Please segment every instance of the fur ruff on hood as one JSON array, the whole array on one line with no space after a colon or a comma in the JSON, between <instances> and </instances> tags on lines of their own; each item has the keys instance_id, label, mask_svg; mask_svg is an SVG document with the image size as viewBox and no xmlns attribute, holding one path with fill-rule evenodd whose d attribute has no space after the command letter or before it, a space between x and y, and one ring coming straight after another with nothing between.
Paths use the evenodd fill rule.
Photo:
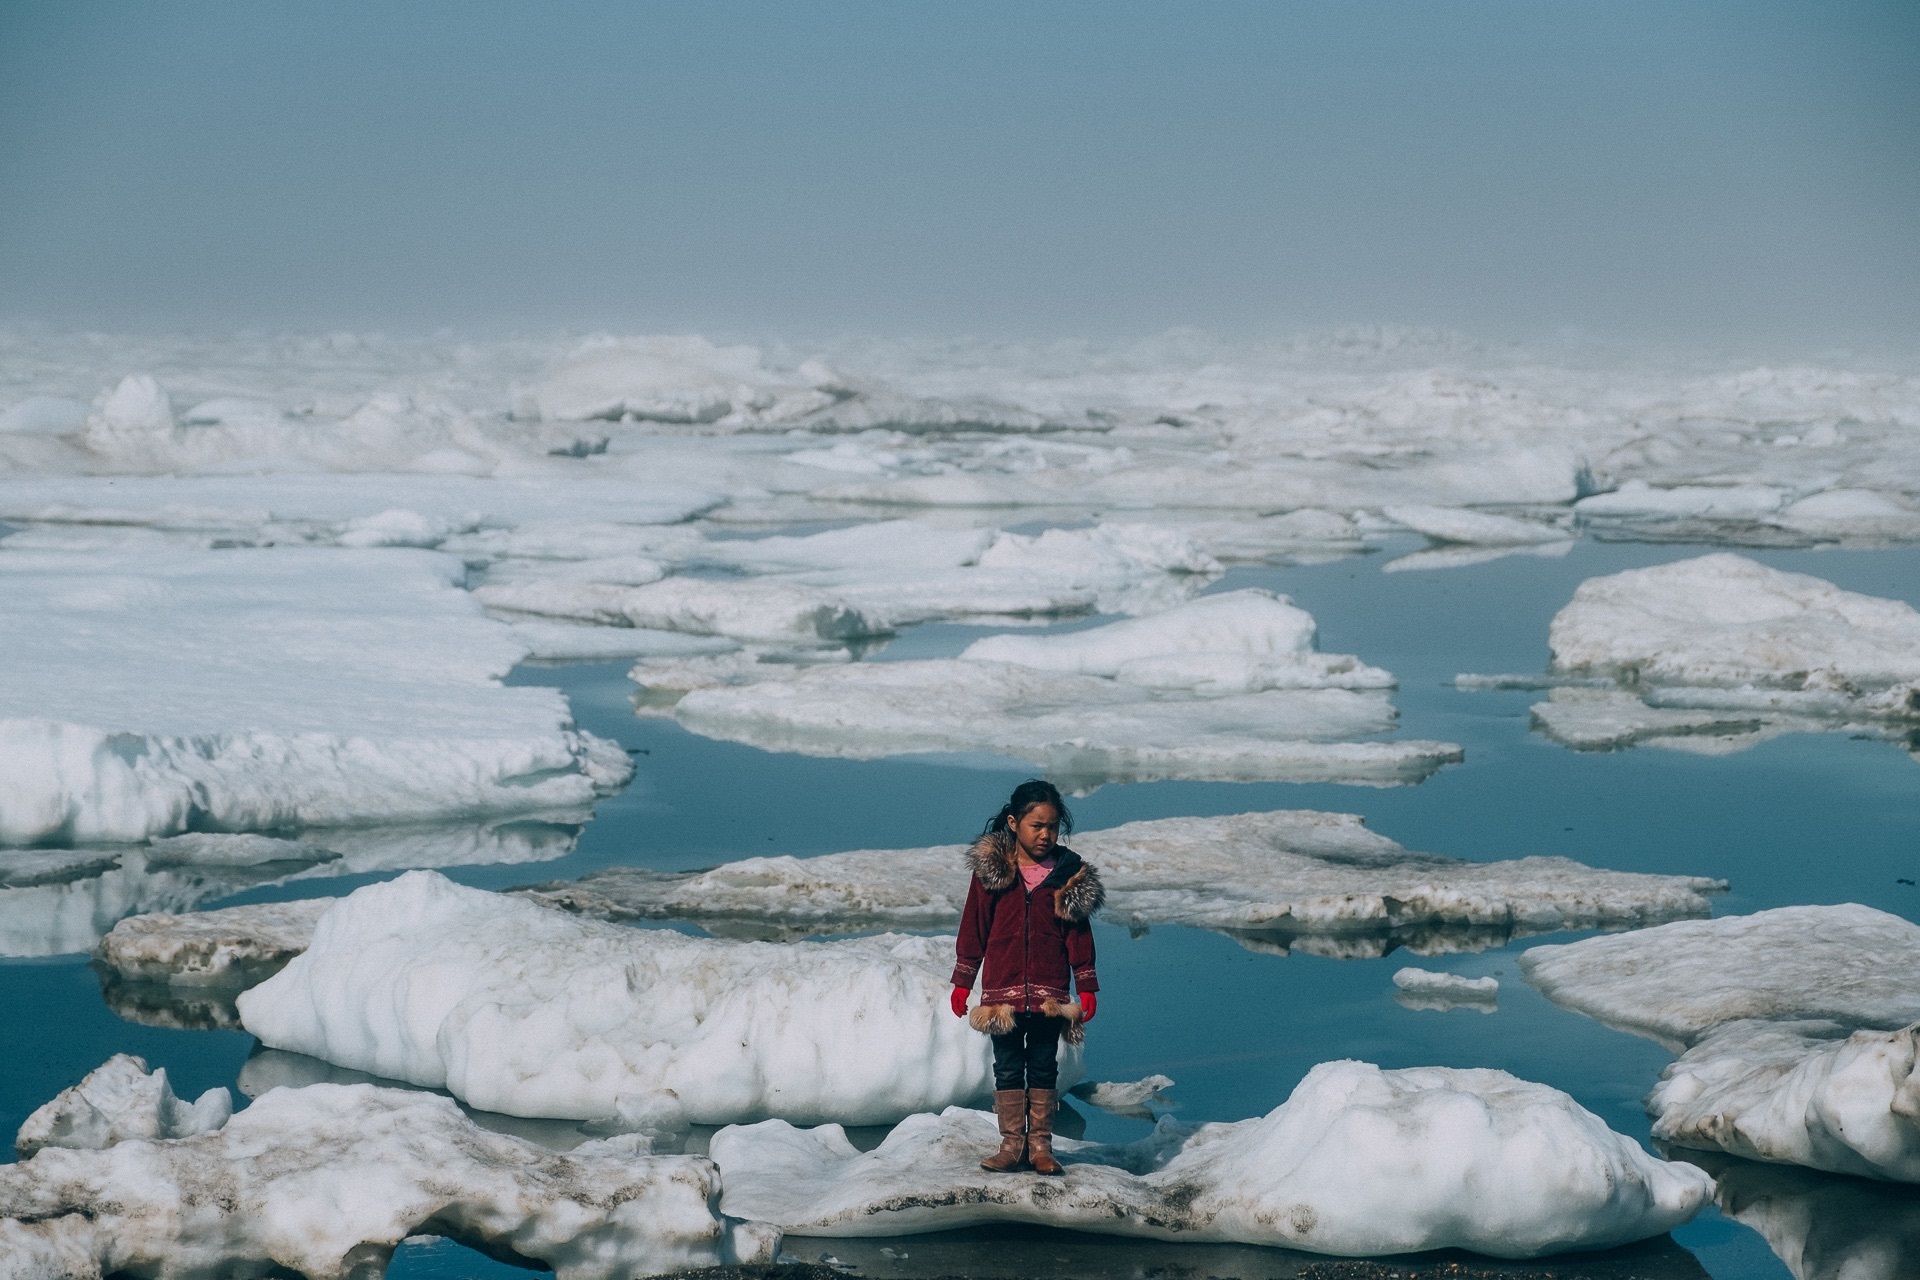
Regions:
<instances>
[{"instance_id":1,"label":"fur ruff on hood","mask_svg":"<svg viewBox=\"0 0 1920 1280\"><path fill-rule=\"evenodd\" d=\"M1076 923L1087 920L1104 903L1104 888L1096 870L1066 846L1056 846L1056 866L1042 884L1054 890L1054 913L1059 919ZM1005 831L985 834L967 851L968 868L987 890L997 892L1014 884L1016 877L1013 836Z\"/></svg>"},{"instance_id":2,"label":"fur ruff on hood","mask_svg":"<svg viewBox=\"0 0 1920 1280\"><path fill-rule=\"evenodd\" d=\"M969 1011L967 1022L974 1030L990 1035L1005 1034L1013 1030L1015 1009L1012 1005L983 1005L975 1007ZM1064 1020L1067 1024L1060 1035L1067 1044L1079 1044L1084 1041L1083 1010L1077 1002L1060 1002L1047 998L1039 1011L1046 1016Z\"/></svg>"}]
</instances>

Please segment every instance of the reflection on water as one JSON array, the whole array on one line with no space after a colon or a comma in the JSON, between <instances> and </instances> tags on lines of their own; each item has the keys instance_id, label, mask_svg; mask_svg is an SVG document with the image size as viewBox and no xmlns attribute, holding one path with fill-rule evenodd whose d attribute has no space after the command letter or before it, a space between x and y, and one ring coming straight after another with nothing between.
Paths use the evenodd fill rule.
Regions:
<instances>
[{"instance_id":1,"label":"reflection on water","mask_svg":"<svg viewBox=\"0 0 1920 1280\"><path fill-rule=\"evenodd\" d=\"M1920 861L1910 831L1920 772L1903 752L1833 734L1784 736L1720 759L1665 751L1576 754L1528 731L1536 690L1457 691L1457 672L1544 670L1547 623L1584 577L1697 554L1699 547L1581 543L1560 559L1519 556L1444 572L1380 574L1381 556L1319 565L1232 570L1214 590L1257 585L1288 593L1319 619L1323 648L1356 654L1399 675L1400 736L1462 742L1468 758L1417 787L1376 790L1329 785L1165 783L1108 786L1073 804L1085 828L1145 818L1298 807L1365 813L1370 827L1412 848L1477 859L1558 853L1598 867L1728 878L1721 914L1803 902L1856 902L1920 918ZM0 886L0 937L38 939L13 954L83 950L126 911L341 893L407 865L444 865L458 881L488 889L576 876L613 864L676 872L759 854L918 847L966 839L1026 771L1014 762L811 759L698 738L659 718L635 719L623 663L519 671L513 682L564 687L580 724L633 750L639 776L583 829L500 824L477 843L495 854L448 856L445 837L393 832L302 837L342 856L299 869L126 866L139 851L17 851ZM1447 931L1341 941L1321 955L1285 935L1226 936L1170 925L1139 933L1098 925L1103 1002L1086 1044L1091 1078L1126 1082L1159 1072L1177 1081L1166 1097L1184 1120L1237 1119L1272 1109L1315 1062L1353 1056L1384 1065L1492 1066L1563 1088L1621 1132L1647 1137L1641 1100L1669 1058L1659 1047L1554 1007L1517 978L1518 944L1497 929L1465 938ZM1722 1189L1723 1210L1633 1254L1532 1264L1557 1276L1699 1276L1738 1280L1917 1274L1908 1192L1788 1169L1743 1165ZM80 955L0 962L13 1043L29 1046L0 1075L0 1128L7 1128L118 1050L165 1067L183 1096L242 1079L259 1088L270 1068L249 1037L225 1027L223 1007L103 984ZM808 1242L807 1261L828 1250L873 1275L1369 1275L1274 1251L1183 1249L1015 1231L893 1241ZM1920 552L1767 552L1755 558L1869 593L1913 599L1920 590ZM1444 957L1425 967L1501 979L1497 1013L1423 1012L1396 1004L1391 978L1407 951ZM407 1246L394 1261L394 1278L527 1276L447 1246ZM948 625L901 637L917 657L954 652L982 631ZM1145 1134L1147 1120L1085 1108L1087 1137L1122 1142ZM8 896L86 884L70 906ZM1451 1275L1530 1273L1478 1260Z\"/></svg>"},{"instance_id":2,"label":"reflection on water","mask_svg":"<svg viewBox=\"0 0 1920 1280\"><path fill-rule=\"evenodd\" d=\"M1716 1153L1674 1150L1667 1155L1697 1164L1715 1176L1720 1211L1759 1232L1797 1280L1907 1280L1920 1275L1920 1188L1742 1160Z\"/></svg>"}]
</instances>

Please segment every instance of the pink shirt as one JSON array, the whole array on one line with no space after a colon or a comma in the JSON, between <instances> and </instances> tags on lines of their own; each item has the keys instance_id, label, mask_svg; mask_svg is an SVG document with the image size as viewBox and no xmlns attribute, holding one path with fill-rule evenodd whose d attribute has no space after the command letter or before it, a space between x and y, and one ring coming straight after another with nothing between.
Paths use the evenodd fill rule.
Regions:
<instances>
[{"instance_id":1,"label":"pink shirt","mask_svg":"<svg viewBox=\"0 0 1920 1280\"><path fill-rule=\"evenodd\" d=\"M1055 862L1050 860L1032 865L1019 864L1019 868L1025 887L1029 892L1038 887L1054 868Z\"/></svg>"}]
</instances>

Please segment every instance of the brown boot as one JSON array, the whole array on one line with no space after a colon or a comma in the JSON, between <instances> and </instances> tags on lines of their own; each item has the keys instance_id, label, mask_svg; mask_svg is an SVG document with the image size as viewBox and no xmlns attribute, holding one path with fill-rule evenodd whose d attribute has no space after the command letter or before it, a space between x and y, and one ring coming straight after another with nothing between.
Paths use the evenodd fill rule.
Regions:
<instances>
[{"instance_id":1,"label":"brown boot","mask_svg":"<svg viewBox=\"0 0 1920 1280\"><path fill-rule=\"evenodd\" d=\"M1062 1167L1052 1154L1053 1125L1058 1103L1057 1090L1029 1089L1027 1095L1027 1156L1034 1173L1050 1176L1063 1175Z\"/></svg>"},{"instance_id":2,"label":"brown boot","mask_svg":"<svg viewBox=\"0 0 1920 1280\"><path fill-rule=\"evenodd\" d=\"M983 1169L996 1172L1011 1172L1023 1169L1026 1165L1027 1153L1026 1123L1028 1103L1026 1090L997 1090L994 1095L994 1108L1002 1141L998 1151L981 1162Z\"/></svg>"}]
</instances>

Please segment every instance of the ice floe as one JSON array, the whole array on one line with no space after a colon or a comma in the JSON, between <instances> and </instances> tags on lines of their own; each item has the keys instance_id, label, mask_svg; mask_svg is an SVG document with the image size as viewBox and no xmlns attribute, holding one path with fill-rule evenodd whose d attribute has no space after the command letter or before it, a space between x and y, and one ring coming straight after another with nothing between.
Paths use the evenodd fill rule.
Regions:
<instances>
[{"instance_id":1,"label":"ice floe","mask_svg":"<svg viewBox=\"0 0 1920 1280\"><path fill-rule=\"evenodd\" d=\"M1386 693L1393 677L1352 657L1314 653L1312 618L1284 599L1259 590L1196 600L1158 614L1055 637L996 636L972 644L961 659L802 665L761 661L746 653L721 659L640 663L631 674L645 692L643 709L666 711L696 733L806 754L869 758L919 752L996 752L1032 762L1062 781L1086 789L1108 781L1158 779L1345 781L1381 785L1417 781L1461 755L1457 745L1426 741L1365 741L1390 731L1397 715Z\"/></svg>"},{"instance_id":2,"label":"ice floe","mask_svg":"<svg viewBox=\"0 0 1920 1280\"><path fill-rule=\"evenodd\" d=\"M1684 1051L1647 1100L1656 1136L1678 1146L1717 1149L1748 1157L1901 1181L1920 1181L1920 1080L1915 1077L1920 998L1920 925L1856 904L1828 907L1794 907L1714 920L1678 922L1628 934L1529 950L1520 962L1525 976L1556 1002Z\"/></svg>"},{"instance_id":3,"label":"ice floe","mask_svg":"<svg viewBox=\"0 0 1920 1280\"><path fill-rule=\"evenodd\" d=\"M320 917L335 904L331 897L256 904L179 914L156 912L123 919L102 939L96 954L98 961L129 982L158 982L187 987L214 986L245 988L266 979L308 948Z\"/></svg>"},{"instance_id":4,"label":"ice floe","mask_svg":"<svg viewBox=\"0 0 1920 1280\"><path fill-rule=\"evenodd\" d=\"M243 1025L265 1043L404 1082L445 1089L472 1106L513 1115L582 1119L614 1117L621 1099L671 1089L696 1123L724 1123L770 1115L877 1124L990 1091L989 1044L946 1008L952 940L891 935L840 942L786 945L721 941L584 920L514 897L463 888L432 872L416 872L349 894L320 919L311 947L272 978L238 997ZM1077 1077L1077 1055L1068 1055L1068 1084Z\"/></svg>"},{"instance_id":5,"label":"ice floe","mask_svg":"<svg viewBox=\"0 0 1920 1280\"><path fill-rule=\"evenodd\" d=\"M1414 852L1366 828L1358 815L1299 810L1139 821L1073 836L1075 849L1100 868L1107 895L1102 918L1132 926L1177 922L1251 937L1370 936L1435 951L1490 945L1497 938L1559 929L1634 924L1705 914L1720 880L1600 870L1556 856L1482 862ZM882 928L945 928L959 920L966 885L960 844L919 849L855 851L808 858L755 857L687 874L614 866L572 882L539 886L530 892L566 910L615 919L693 920L720 932L764 932L772 936Z\"/></svg>"},{"instance_id":6,"label":"ice floe","mask_svg":"<svg viewBox=\"0 0 1920 1280\"><path fill-rule=\"evenodd\" d=\"M410 1237L439 1234L502 1259L552 1269L560 1280L609 1280L710 1266L771 1262L778 1249L778 1231L721 1215L716 1167L701 1157L650 1155L643 1139L616 1138L558 1153L479 1127L445 1097L364 1085L273 1090L210 1132L140 1134L124 1121L85 1134L87 1150L51 1145L0 1172L0 1276L21 1280L127 1273L180 1276L260 1274L276 1267L327 1279L382 1273L395 1248ZM123 1112L143 1111L145 1102L127 1098Z\"/></svg>"},{"instance_id":7,"label":"ice floe","mask_svg":"<svg viewBox=\"0 0 1920 1280\"><path fill-rule=\"evenodd\" d=\"M1549 698L1531 708L1534 726L1559 743L1582 750L1614 750L1645 742L1675 749L1716 754L1739 750L1787 732L1843 731L1904 741L1920 717L1920 612L1902 601L1851 593L1813 576L1776 570L1735 554L1718 553L1587 580L1550 624ZM1462 677L1462 688L1499 687L1502 677ZM1505 687L1522 687L1514 676Z\"/></svg>"},{"instance_id":8,"label":"ice floe","mask_svg":"<svg viewBox=\"0 0 1920 1280\"><path fill-rule=\"evenodd\" d=\"M1056 1147L1067 1173L1061 1180L982 1173L977 1162L996 1138L990 1115L956 1108L909 1117L874 1151L859 1152L836 1125L804 1130L780 1120L722 1130L709 1150L723 1172L725 1212L776 1224L791 1235L854 1236L917 1234L988 1223L1022 1222L1161 1239L1267 1244L1335 1255L1389 1254L1453 1247L1509 1258L1605 1247L1660 1234L1690 1219L1712 1196L1712 1179L1692 1166L1658 1161L1556 1090L1496 1071L1425 1068L1385 1071L1363 1062L1334 1062L1315 1067L1284 1104L1262 1118L1192 1128L1164 1118L1149 1139L1112 1147L1059 1140Z\"/></svg>"},{"instance_id":9,"label":"ice floe","mask_svg":"<svg viewBox=\"0 0 1920 1280\"><path fill-rule=\"evenodd\" d=\"M187 1137L216 1130L229 1121L233 1111L232 1097L224 1087L209 1089L190 1105L173 1094L165 1068L149 1071L144 1058L118 1053L85 1077L33 1112L19 1128L14 1148L22 1160L47 1147L99 1150L130 1139L160 1140Z\"/></svg>"},{"instance_id":10,"label":"ice floe","mask_svg":"<svg viewBox=\"0 0 1920 1280\"><path fill-rule=\"evenodd\" d=\"M1489 1013L1497 1008L1498 979L1490 976L1476 978L1404 966L1392 975L1396 1001L1406 1007L1419 1011L1447 1011L1457 1008L1467 1008Z\"/></svg>"},{"instance_id":11,"label":"ice floe","mask_svg":"<svg viewBox=\"0 0 1920 1280\"><path fill-rule=\"evenodd\" d=\"M459 562L422 552L278 550L112 556L29 552L0 555L0 583L11 605L0 624L9 677L0 692L0 842L136 841L198 828L232 831L534 811L586 804L626 782L632 767L620 747L577 730L558 691L499 684L526 650L458 587Z\"/></svg>"},{"instance_id":12,"label":"ice floe","mask_svg":"<svg viewBox=\"0 0 1920 1280\"><path fill-rule=\"evenodd\" d=\"M1574 536L1571 532L1556 525L1458 508L1445 508L1414 505L1392 505L1382 511L1386 517L1437 542L1483 546L1526 545L1569 541Z\"/></svg>"},{"instance_id":13,"label":"ice floe","mask_svg":"<svg viewBox=\"0 0 1920 1280\"><path fill-rule=\"evenodd\" d=\"M31 957L91 951L120 919L149 912L188 912L198 904L259 886L308 879L409 868L547 861L573 850L587 812L571 811L466 822L308 831L297 841L250 835L197 833L129 846L95 846L66 849L0 849L0 956ZM186 859L182 845L196 854Z\"/></svg>"}]
</instances>

